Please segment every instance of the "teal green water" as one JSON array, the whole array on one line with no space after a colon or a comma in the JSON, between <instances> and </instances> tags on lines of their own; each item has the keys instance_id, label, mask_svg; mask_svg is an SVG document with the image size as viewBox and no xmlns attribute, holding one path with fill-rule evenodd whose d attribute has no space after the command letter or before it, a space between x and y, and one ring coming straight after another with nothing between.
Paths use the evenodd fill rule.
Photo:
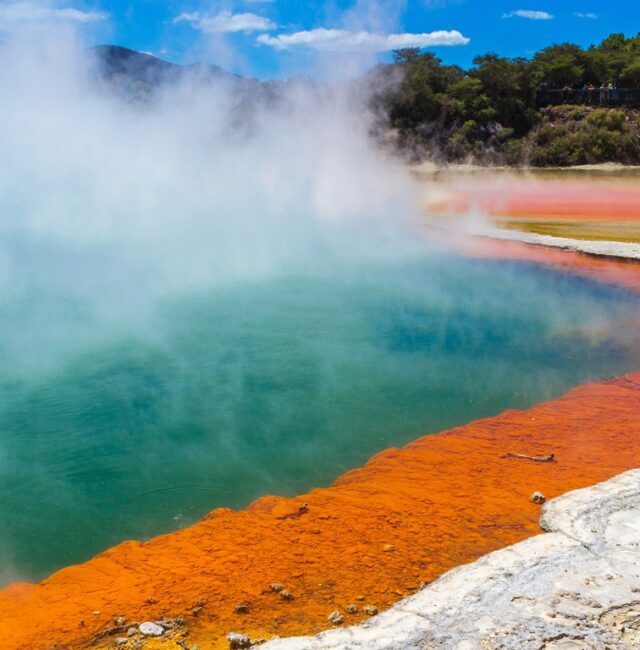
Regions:
<instances>
[{"instance_id":1,"label":"teal green water","mask_svg":"<svg viewBox=\"0 0 640 650\"><path fill-rule=\"evenodd\" d=\"M0 308L0 361L0 570L5 581L15 577L39 578L66 564L80 561L125 538L144 538L188 524L216 506L241 507L265 492L291 495L328 482L381 449L512 407L523 407L554 396L583 381L638 368L637 299L631 294L522 263L464 260L434 255L430 259L337 271L332 275L298 275L244 283L163 300L145 318L145 324L92 336L92 318L83 302L53 293L28 292ZM17 363L28 340L60 351L41 363Z\"/></svg>"}]
</instances>

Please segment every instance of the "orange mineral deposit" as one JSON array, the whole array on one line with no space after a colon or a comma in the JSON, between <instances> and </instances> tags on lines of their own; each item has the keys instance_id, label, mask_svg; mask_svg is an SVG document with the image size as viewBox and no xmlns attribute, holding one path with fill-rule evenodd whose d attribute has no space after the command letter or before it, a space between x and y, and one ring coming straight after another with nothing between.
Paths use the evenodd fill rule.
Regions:
<instances>
[{"instance_id":1,"label":"orange mineral deposit","mask_svg":"<svg viewBox=\"0 0 640 650\"><path fill-rule=\"evenodd\" d=\"M511 411L439 434L424 437L401 449L389 449L372 458L365 467L346 473L327 489L316 489L294 500L265 496L241 512L218 509L190 528L144 542L125 542L81 565L67 568L36 585L14 584L0 593L0 637L3 649L110 647L114 641L104 633L114 626L114 617L124 616L128 622L184 616L190 641L205 647L227 647L226 633L237 631L264 638L315 632L330 626L327 617L337 609L349 624L363 620L365 606L383 609L453 567L540 532L538 522L540 506L530 500L536 490L547 498L603 480L637 465L640 440L640 374L621 378L578 387L559 399L522 411ZM540 462L520 456L543 457L553 454L553 461ZM280 595L283 589L292 595L286 599ZM163 647L156 640L146 647Z\"/></svg>"}]
</instances>

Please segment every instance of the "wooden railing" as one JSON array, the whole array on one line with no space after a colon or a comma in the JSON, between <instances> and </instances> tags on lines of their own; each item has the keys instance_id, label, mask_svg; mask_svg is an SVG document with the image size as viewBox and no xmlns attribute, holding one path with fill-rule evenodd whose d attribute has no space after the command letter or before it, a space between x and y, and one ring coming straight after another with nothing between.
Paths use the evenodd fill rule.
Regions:
<instances>
[{"instance_id":1,"label":"wooden railing","mask_svg":"<svg viewBox=\"0 0 640 650\"><path fill-rule=\"evenodd\" d=\"M640 108L640 89L618 88L572 89L547 89L541 88L538 93L538 105L542 107L552 105L570 104L615 107L616 106L626 106Z\"/></svg>"}]
</instances>

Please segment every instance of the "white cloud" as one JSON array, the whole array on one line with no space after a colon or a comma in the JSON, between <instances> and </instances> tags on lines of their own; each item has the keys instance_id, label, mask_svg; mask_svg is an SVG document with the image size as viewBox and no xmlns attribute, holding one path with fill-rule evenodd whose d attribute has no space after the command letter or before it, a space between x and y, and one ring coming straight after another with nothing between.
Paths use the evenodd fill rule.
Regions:
<instances>
[{"instance_id":1,"label":"white cloud","mask_svg":"<svg viewBox=\"0 0 640 650\"><path fill-rule=\"evenodd\" d=\"M524 18L532 20L550 20L554 18L554 16L546 11L540 11L519 9L508 13L504 13L502 17L506 19L508 18L517 17Z\"/></svg>"},{"instance_id":2,"label":"white cloud","mask_svg":"<svg viewBox=\"0 0 640 650\"><path fill-rule=\"evenodd\" d=\"M429 33L409 33L387 34L364 31L355 32L342 29L336 29L316 28L311 30L273 36L265 34L258 36L257 41L262 44L281 50L285 50L299 47L322 51L336 52L341 51L367 51L371 52L384 51L410 47L449 46L464 45L471 41L456 30L446 31L436 31Z\"/></svg>"},{"instance_id":3,"label":"white cloud","mask_svg":"<svg viewBox=\"0 0 640 650\"><path fill-rule=\"evenodd\" d=\"M32 23L57 22L61 21L88 24L105 20L109 17L107 13L94 11L85 11L72 7L56 7L30 2L16 2L0 5L0 29L4 30L21 25Z\"/></svg>"},{"instance_id":4,"label":"white cloud","mask_svg":"<svg viewBox=\"0 0 640 650\"><path fill-rule=\"evenodd\" d=\"M596 19L598 18L597 14L596 14L592 12L575 12L574 15L576 17L586 19Z\"/></svg>"},{"instance_id":5,"label":"white cloud","mask_svg":"<svg viewBox=\"0 0 640 650\"><path fill-rule=\"evenodd\" d=\"M185 22L189 23L193 28L206 33L240 32L265 31L274 29L278 26L268 18L252 13L233 13L229 11L223 11L215 15L208 15L197 12L189 13L182 13L173 19L174 24Z\"/></svg>"}]
</instances>

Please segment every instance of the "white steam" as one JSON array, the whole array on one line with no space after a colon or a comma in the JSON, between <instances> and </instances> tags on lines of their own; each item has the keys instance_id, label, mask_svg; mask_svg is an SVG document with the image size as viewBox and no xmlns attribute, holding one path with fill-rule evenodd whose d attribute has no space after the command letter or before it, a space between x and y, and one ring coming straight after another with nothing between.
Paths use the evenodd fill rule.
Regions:
<instances>
[{"instance_id":1,"label":"white steam","mask_svg":"<svg viewBox=\"0 0 640 650\"><path fill-rule=\"evenodd\" d=\"M290 83L269 101L258 90L241 91L239 85L226 77L215 83L177 82L143 100L125 99L99 78L91 53L47 31L46 38L15 40L0 47L0 206L0 299L5 305L29 291L70 292L91 303L92 317L120 321L139 316L157 297L275 274L302 272L398 254L398 241L408 242L403 225L417 212L413 188L404 170L376 150L368 134L370 121L363 101L349 88Z\"/></svg>"}]
</instances>

